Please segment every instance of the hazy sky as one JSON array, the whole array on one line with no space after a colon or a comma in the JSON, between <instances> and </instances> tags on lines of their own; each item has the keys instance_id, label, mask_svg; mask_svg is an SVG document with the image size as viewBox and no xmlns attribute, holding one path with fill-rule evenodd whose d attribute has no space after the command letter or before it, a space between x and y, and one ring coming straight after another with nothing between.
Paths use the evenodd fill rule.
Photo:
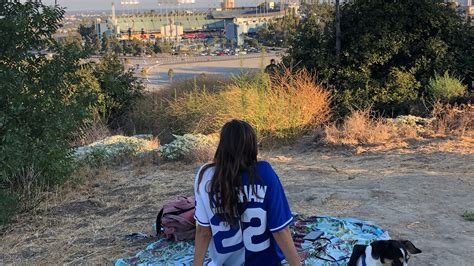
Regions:
<instances>
[{"instance_id":1,"label":"hazy sky","mask_svg":"<svg viewBox=\"0 0 474 266\"><path fill-rule=\"evenodd\" d=\"M61 6L67 7L67 10L84 10L99 9L104 10L111 9L112 0L57 0ZM158 0L140 0L140 4L137 6L141 9L158 9ZM200 7L217 7L222 0L196 0L196 4L193 6ZM255 6L256 0L237 0L236 3L238 5ZM120 4L121 0L115 0L116 9L119 10L123 8ZM54 4L54 0L43 0L42 2L46 4ZM263 2L265 0L258 0L259 2Z\"/></svg>"}]
</instances>

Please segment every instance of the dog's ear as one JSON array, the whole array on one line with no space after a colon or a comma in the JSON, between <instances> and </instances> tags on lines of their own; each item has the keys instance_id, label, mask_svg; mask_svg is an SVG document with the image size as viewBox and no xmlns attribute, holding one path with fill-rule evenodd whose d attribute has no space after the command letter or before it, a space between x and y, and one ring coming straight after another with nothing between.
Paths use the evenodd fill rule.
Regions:
<instances>
[{"instance_id":1,"label":"dog's ear","mask_svg":"<svg viewBox=\"0 0 474 266\"><path fill-rule=\"evenodd\" d=\"M367 246L368 245L355 245L352 252L351 256L348 263L348 266L356 266L357 264L358 259L365 253Z\"/></svg>"},{"instance_id":2,"label":"dog's ear","mask_svg":"<svg viewBox=\"0 0 474 266\"><path fill-rule=\"evenodd\" d=\"M382 256L381 255L386 248L387 246L387 241L375 241L370 244L372 248L371 255L374 259L378 259Z\"/></svg>"},{"instance_id":3,"label":"dog's ear","mask_svg":"<svg viewBox=\"0 0 474 266\"><path fill-rule=\"evenodd\" d=\"M409 253L412 254L418 254L423 252L415 246L411 241L407 240L400 240L400 241L404 246Z\"/></svg>"}]
</instances>

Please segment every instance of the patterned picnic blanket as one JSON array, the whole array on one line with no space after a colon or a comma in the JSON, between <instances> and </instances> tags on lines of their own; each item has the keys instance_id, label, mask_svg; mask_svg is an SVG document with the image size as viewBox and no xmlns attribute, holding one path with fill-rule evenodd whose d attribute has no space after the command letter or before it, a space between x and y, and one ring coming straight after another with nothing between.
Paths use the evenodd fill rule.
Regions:
<instances>
[{"instance_id":1,"label":"patterned picnic blanket","mask_svg":"<svg viewBox=\"0 0 474 266\"><path fill-rule=\"evenodd\" d=\"M351 254L354 245L359 244L368 244L374 240L383 240L390 239L388 233L370 222L360 220L352 218L342 218L326 216L321 217L297 218L294 224L290 227L296 247L305 265L346 265ZM115 262L115 266L136 265L191 265L193 260L194 248L193 241L188 241L176 242L164 239L161 239L150 244L143 250L139 252L134 256L125 259L120 258ZM303 240L304 235L316 229L324 232L322 238L313 242Z\"/></svg>"}]
</instances>

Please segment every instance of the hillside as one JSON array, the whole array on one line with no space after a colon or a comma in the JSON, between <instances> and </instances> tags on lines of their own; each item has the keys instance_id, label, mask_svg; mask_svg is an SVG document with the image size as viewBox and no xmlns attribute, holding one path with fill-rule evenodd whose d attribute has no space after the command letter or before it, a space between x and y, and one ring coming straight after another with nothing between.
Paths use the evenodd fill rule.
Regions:
<instances>
[{"instance_id":1,"label":"hillside","mask_svg":"<svg viewBox=\"0 0 474 266\"><path fill-rule=\"evenodd\" d=\"M356 217L376 222L390 233L393 238L405 238L414 242L424 253L413 257L413 265L468 265L474 258L471 251L474 240L474 223L463 219L462 213L467 210L473 211L474 159L474 140L466 137L460 141L447 138L411 143L409 148L361 147L355 149L339 146L326 146L313 143L307 139L293 146L263 152L261 157L271 162L282 180L293 211L305 215L319 215L324 214ZM121 163L117 166L95 170L95 177L80 190L69 193L58 193L42 204L35 214L25 214L18 217L15 223L4 229L2 233L0 263L82 263L112 263L117 257L135 254L153 240L129 241L124 238L128 233L141 232L152 234L151 226L160 207L165 201L178 195L192 194L192 181L198 165L188 165L180 163L155 163L145 160Z\"/></svg>"}]
</instances>

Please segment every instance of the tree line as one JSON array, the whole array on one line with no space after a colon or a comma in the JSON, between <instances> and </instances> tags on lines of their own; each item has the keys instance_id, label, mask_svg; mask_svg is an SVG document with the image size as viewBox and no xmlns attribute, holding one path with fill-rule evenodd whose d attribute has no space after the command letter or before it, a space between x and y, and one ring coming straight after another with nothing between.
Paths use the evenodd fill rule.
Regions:
<instances>
[{"instance_id":1,"label":"tree line","mask_svg":"<svg viewBox=\"0 0 474 266\"><path fill-rule=\"evenodd\" d=\"M339 56L336 51L336 31L334 6L325 4L303 5L303 18L289 41L288 55L284 60L286 65L293 68L305 68L317 73L319 81L334 92L334 105L342 115L353 109L363 108L371 106L376 110L386 115L393 115L417 112L424 108L428 101L441 100L448 101L465 95L468 87L472 90L474 55L473 47L474 39L474 28L472 23L458 14L455 5L438 0L376 1L366 0L357 0L343 4L340 11L341 49Z\"/></svg>"}]
</instances>

